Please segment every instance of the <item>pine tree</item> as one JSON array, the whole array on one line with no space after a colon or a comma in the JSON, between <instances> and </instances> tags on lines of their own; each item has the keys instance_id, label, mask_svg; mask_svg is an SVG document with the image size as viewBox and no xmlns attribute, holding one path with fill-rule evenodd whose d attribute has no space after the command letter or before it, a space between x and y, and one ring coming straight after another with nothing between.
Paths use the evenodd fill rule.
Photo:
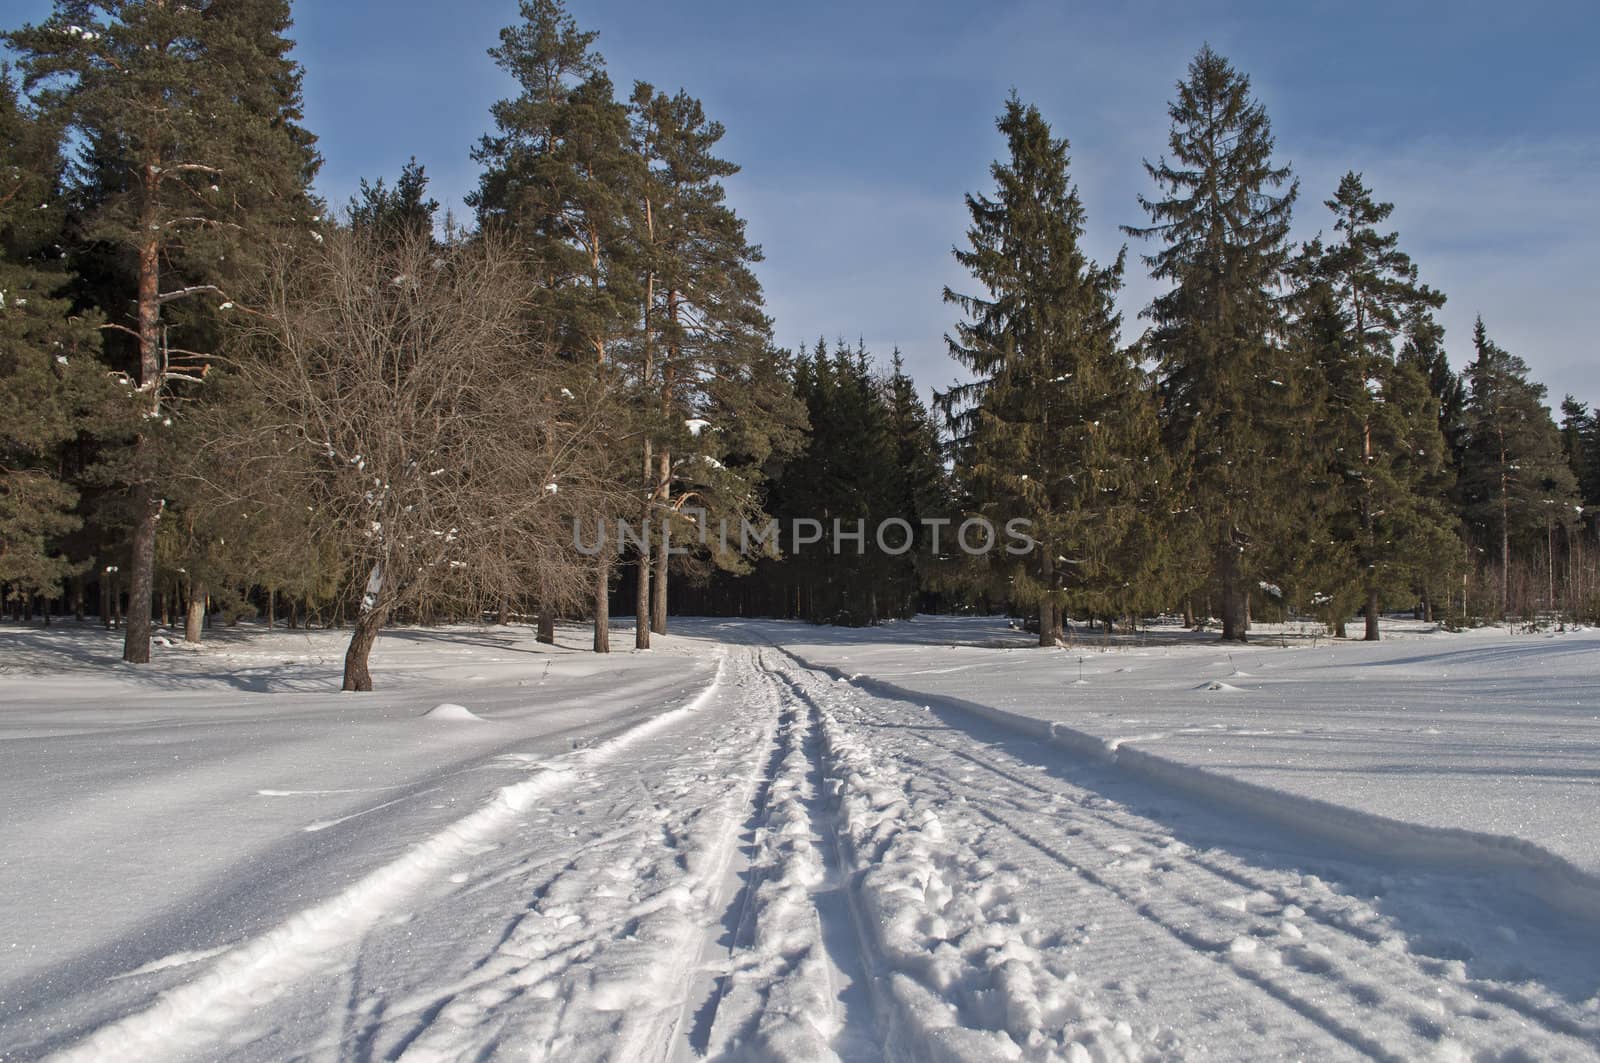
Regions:
<instances>
[{"instance_id":1,"label":"pine tree","mask_svg":"<svg viewBox=\"0 0 1600 1063\"><path fill-rule=\"evenodd\" d=\"M132 341L133 382L145 405L145 423L118 470L130 501L132 530L129 615L123 658L132 663L148 662L157 530L164 504L158 434L169 419L173 385L202 377L210 352L187 344L206 336L206 324L178 320L177 344L168 331L181 302L204 295L225 306L227 289L273 241L273 231L294 222L309 225L308 185L317 163L310 136L300 126L300 69L290 58L288 0L177 2L173 0L58 0L50 18L5 35L22 60L26 88L50 119L77 132L84 150L76 178L85 209L83 237L113 252L125 285L107 305L109 326ZM132 304L135 312L125 319L121 307Z\"/></svg>"},{"instance_id":2,"label":"pine tree","mask_svg":"<svg viewBox=\"0 0 1600 1063\"><path fill-rule=\"evenodd\" d=\"M1397 343L1405 342L1407 326L1429 320L1445 297L1417 281L1417 268L1399 247L1397 233L1380 234L1376 227L1392 214L1393 204L1375 202L1358 174L1350 172L1341 180L1336 196L1325 203L1335 216L1335 240L1325 246L1319 238L1305 247L1293 266L1308 306L1309 329L1303 329L1324 377L1322 439L1330 449L1329 491L1323 498L1331 548L1350 565L1342 583L1359 586L1368 641L1379 639L1381 599L1424 587L1458 553L1446 500L1445 444L1428 380L1415 362L1397 360ZM1346 595L1330 588L1329 598L1340 608ZM1439 335L1430 329L1430 341L1437 346ZM1335 612L1335 622L1342 627L1343 613Z\"/></svg>"},{"instance_id":3,"label":"pine tree","mask_svg":"<svg viewBox=\"0 0 1600 1063\"><path fill-rule=\"evenodd\" d=\"M769 449L791 445L800 420L787 386L760 365L776 358L755 267L762 255L746 238L745 223L727 203L722 180L738 172L739 166L714 154L726 130L706 116L701 102L682 91L669 96L640 81L632 96L633 141L644 175L637 212L643 279L641 357L637 377L648 423L645 463L656 530L670 527L681 542L697 531L680 516L685 500L692 498L714 524L726 517L756 516L748 502ZM650 630L666 631L669 597L669 537L657 533L653 571L646 576L641 565L637 605L641 632L648 599ZM712 561L737 565L736 556L713 552Z\"/></svg>"},{"instance_id":4,"label":"pine tree","mask_svg":"<svg viewBox=\"0 0 1600 1063\"><path fill-rule=\"evenodd\" d=\"M971 585L1040 611L1040 645L1052 645L1060 636L1063 612L1070 607L1105 614L1130 577L1118 548L1149 501L1150 466L1144 459L1154 441L1154 418L1138 367L1116 342L1121 324L1112 302L1122 283L1123 257L1107 268L1088 260L1079 246L1086 215L1068 173L1068 143L1054 137L1039 111L1012 95L996 125L1007 141L1008 159L991 166L997 193L968 195L970 250L956 250L956 259L982 287L982 295L944 294L967 317L947 340L951 355L976 377L938 396L954 435L956 480L974 511L999 529L1017 519L1030 521L1038 548L1026 557L995 549L964 564Z\"/></svg>"},{"instance_id":5,"label":"pine tree","mask_svg":"<svg viewBox=\"0 0 1600 1063\"><path fill-rule=\"evenodd\" d=\"M1250 95L1250 80L1207 46L1194 58L1169 110L1171 158L1144 165L1166 198L1139 200L1153 224L1125 229L1131 235L1162 240L1162 250L1145 258L1155 278L1173 285L1145 311L1153 324L1146 341L1157 362L1165 441L1185 496L1179 507L1191 547L1207 555L1222 601L1223 639L1246 640L1248 588L1265 573L1270 545L1292 537L1285 527L1296 469L1296 411L1303 406L1302 385L1283 349L1284 319L1278 291L1288 254L1286 240L1298 187L1287 168L1271 162L1274 143L1264 107Z\"/></svg>"},{"instance_id":6,"label":"pine tree","mask_svg":"<svg viewBox=\"0 0 1600 1063\"><path fill-rule=\"evenodd\" d=\"M72 279L59 264L64 219L59 185L63 170L56 131L23 109L9 71L0 67L0 582L14 602L25 603L34 596L59 597L65 579L80 572L89 559L67 557L63 539L83 523L77 511L78 491L64 471L61 447L106 413L114 398L107 393L96 317L75 314L63 291Z\"/></svg>"},{"instance_id":7,"label":"pine tree","mask_svg":"<svg viewBox=\"0 0 1600 1063\"><path fill-rule=\"evenodd\" d=\"M1560 434L1543 402L1546 388L1528 379L1527 363L1492 342L1480 316L1474 327L1475 358L1465 373L1469 384L1465 452L1459 488L1468 527L1480 548L1494 548L1499 556L1499 610L1503 617L1509 608L1509 574L1513 552L1545 546L1552 556L1554 529L1570 527L1579 511L1577 481L1563 453ZM1553 585L1553 556L1548 572Z\"/></svg>"},{"instance_id":8,"label":"pine tree","mask_svg":"<svg viewBox=\"0 0 1600 1063\"><path fill-rule=\"evenodd\" d=\"M601 56L592 47L596 33L580 30L559 0L521 0L521 23L503 29L491 56L518 83L519 94L490 108L497 131L482 138L472 157L485 168L477 190L466 198L484 229L509 232L526 252L537 298L532 312L545 326L545 345L567 357L591 359L598 376L612 385L626 374L619 360L636 333L638 262L633 234L635 194L641 175L631 144L627 109L617 101ZM609 652L610 555L602 549L594 565L594 650ZM611 430L618 436L629 434L612 409Z\"/></svg>"}]
</instances>

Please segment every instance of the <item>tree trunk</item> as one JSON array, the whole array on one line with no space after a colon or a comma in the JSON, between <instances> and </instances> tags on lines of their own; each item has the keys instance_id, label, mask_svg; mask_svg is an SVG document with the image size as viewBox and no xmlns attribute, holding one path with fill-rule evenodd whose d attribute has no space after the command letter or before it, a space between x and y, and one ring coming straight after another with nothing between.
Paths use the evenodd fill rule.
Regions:
<instances>
[{"instance_id":1,"label":"tree trunk","mask_svg":"<svg viewBox=\"0 0 1600 1063\"><path fill-rule=\"evenodd\" d=\"M555 644L555 616L552 608L546 604L540 603L536 634L536 642L543 644Z\"/></svg>"},{"instance_id":2,"label":"tree trunk","mask_svg":"<svg viewBox=\"0 0 1600 1063\"><path fill-rule=\"evenodd\" d=\"M72 610L75 621L82 622L85 617L85 589L83 576L79 574L72 577L71 582L71 594Z\"/></svg>"},{"instance_id":3,"label":"tree trunk","mask_svg":"<svg viewBox=\"0 0 1600 1063\"><path fill-rule=\"evenodd\" d=\"M657 489L652 479L654 472L651 443L647 439L643 445L643 465L644 481L651 486L646 498L641 525L641 532L647 545L644 549L636 549L636 570L637 574L635 612L635 649L649 649L653 619L651 609L651 576L652 556L648 546L650 521L653 512Z\"/></svg>"},{"instance_id":4,"label":"tree trunk","mask_svg":"<svg viewBox=\"0 0 1600 1063\"><path fill-rule=\"evenodd\" d=\"M671 508L670 487L670 453L664 450L658 456L658 480L656 492L660 507L660 518L655 549L655 566L652 584L651 629L657 633L663 634L667 633L669 538L669 517Z\"/></svg>"},{"instance_id":5,"label":"tree trunk","mask_svg":"<svg viewBox=\"0 0 1600 1063\"><path fill-rule=\"evenodd\" d=\"M135 524L131 543L129 616L125 634L123 660L129 663L148 663L150 659L151 615L156 532L161 504L152 486L140 482L131 493L134 501ZM137 306L140 360L140 387L150 396L152 412L158 414L161 390L159 277L160 278L159 238L147 235L139 250ZM157 168L147 165L141 177L146 186L146 208L140 212L141 232L148 234L159 232L154 211L154 184L159 180ZM135 476L141 476L145 448L142 437L133 442Z\"/></svg>"},{"instance_id":6,"label":"tree trunk","mask_svg":"<svg viewBox=\"0 0 1600 1063\"><path fill-rule=\"evenodd\" d=\"M124 662L141 664L150 662L154 553L160 510L148 487L141 485L133 491L137 516L131 546L129 597L123 656Z\"/></svg>"},{"instance_id":7,"label":"tree trunk","mask_svg":"<svg viewBox=\"0 0 1600 1063\"><path fill-rule=\"evenodd\" d=\"M374 688L369 667L370 652L383 625L386 611L381 609L365 610L358 616L345 658L342 691L369 692Z\"/></svg>"},{"instance_id":8,"label":"tree trunk","mask_svg":"<svg viewBox=\"0 0 1600 1063\"><path fill-rule=\"evenodd\" d=\"M1247 623L1245 594L1239 572L1238 550L1229 542L1220 551L1218 562L1222 603L1222 641L1247 642Z\"/></svg>"},{"instance_id":9,"label":"tree trunk","mask_svg":"<svg viewBox=\"0 0 1600 1063\"><path fill-rule=\"evenodd\" d=\"M369 574L345 660L343 690L363 692L371 691L373 686L368 664L371 649L381 628L386 620L389 608L385 603L384 590L387 574L384 559L374 562Z\"/></svg>"},{"instance_id":10,"label":"tree trunk","mask_svg":"<svg viewBox=\"0 0 1600 1063\"><path fill-rule=\"evenodd\" d=\"M1046 589L1046 594L1040 603L1039 608L1037 645L1042 648L1055 646L1057 640L1059 624L1057 617L1057 607L1052 594L1054 587L1054 564L1055 550L1052 543L1045 542L1041 564L1041 581Z\"/></svg>"},{"instance_id":11,"label":"tree trunk","mask_svg":"<svg viewBox=\"0 0 1600 1063\"><path fill-rule=\"evenodd\" d=\"M207 589L203 582L196 582L191 585L187 608L185 630L185 642L201 643L206 605Z\"/></svg>"},{"instance_id":12,"label":"tree trunk","mask_svg":"<svg viewBox=\"0 0 1600 1063\"><path fill-rule=\"evenodd\" d=\"M610 568L604 552L596 559L595 572L593 653L609 653L609 582Z\"/></svg>"},{"instance_id":13,"label":"tree trunk","mask_svg":"<svg viewBox=\"0 0 1600 1063\"><path fill-rule=\"evenodd\" d=\"M1379 608L1379 596L1376 586L1369 586L1367 592L1364 641L1379 641L1381 637L1380 631Z\"/></svg>"},{"instance_id":14,"label":"tree trunk","mask_svg":"<svg viewBox=\"0 0 1600 1063\"><path fill-rule=\"evenodd\" d=\"M275 629L275 593L274 589L269 587L266 591L267 621L267 626L269 631Z\"/></svg>"}]
</instances>

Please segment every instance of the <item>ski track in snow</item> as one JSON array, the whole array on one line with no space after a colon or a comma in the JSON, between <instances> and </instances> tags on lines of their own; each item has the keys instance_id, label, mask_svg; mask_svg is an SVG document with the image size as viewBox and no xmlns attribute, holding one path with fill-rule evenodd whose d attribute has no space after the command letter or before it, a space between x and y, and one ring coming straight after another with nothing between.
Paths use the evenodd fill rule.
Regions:
<instances>
[{"instance_id":1,"label":"ski track in snow","mask_svg":"<svg viewBox=\"0 0 1600 1063\"><path fill-rule=\"evenodd\" d=\"M581 1060L1136 1060L1260 1058L1499 1061L1600 1059L1600 997L1582 1001L1541 982L1538 971L1496 980L1411 932L1361 879L1361 864L1336 856L1312 858L1271 829L1219 808L1194 812L1226 826L1237 844L1201 843L1145 804L1183 801L1149 784L1122 784L1115 768L997 725L858 687L772 647L729 647L711 686L691 701L603 743L530 766L535 773L395 861L219 958L148 1005L62 1052L60 1059L204 1059L479 1060L497 1058ZM1502 911L1496 879L1398 866L1371 875L1457 920L1495 921ZM1584 925L1570 947L1600 940ZM209 959L177 954L166 967Z\"/></svg>"}]
</instances>

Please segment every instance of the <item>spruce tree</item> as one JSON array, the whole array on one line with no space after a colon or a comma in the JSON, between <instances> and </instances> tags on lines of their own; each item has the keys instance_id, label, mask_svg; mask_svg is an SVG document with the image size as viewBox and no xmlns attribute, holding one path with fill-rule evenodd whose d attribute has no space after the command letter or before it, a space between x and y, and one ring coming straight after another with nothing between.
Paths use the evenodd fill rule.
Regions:
<instances>
[{"instance_id":1,"label":"spruce tree","mask_svg":"<svg viewBox=\"0 0 1600 1063\"><path fill-rule=\"evenodd\" d=\"M1296 412L1304 406L1303 383L1283 348L1284 318L1278 290L1288 255L1287 238L1298 186L1287 167L1272 162L1274 142L1265 108L1250 94L1250 81L1207 45L1194 58L1171 106L1170 156L1144 166L1164 198L1139 200L1153 224L1125 229L1129 234L1162 241L1162 248L1145 259L1156 279L1172 284L1144 313L1153 323L1145 341L1157 364L1164 438L1185 496L1178 506L1189 547L1207 557L1222 603L1223 640L1246 640L1248 589L1265 574L1271 545L1291 537L1293 485L1298 475Z\"/></svg>"},{"instance_id":2,"label":"spruce tree","mask_svg":"<svg viewBox=\"0 0 1600 1063\"><path fill-rule=\"evenodd\" d=\"M892 451L892 476L883 508L886 516L904 520L912 527L911 549L898 557L886 558L888 615L908 619L918 611L922 593L933 581L928 527L922 524L924 518L943 518L950 511L948 485L941 457L943 449L938 427L906 369L899 349L892 351L890 373L881 385L881 400L885 406L886 428Z\"/></svg>"},{"instance_id":3,"label":"spruce tree","mask_svg":"<svg viewBox=\"0 0 1600 1063\"><path fill-rule=\"evenodd\" d=\"M106 382L96 316L76 314L63 290L74 280L60 265L64 218L60 181L64 170L56 131L23 107L9 71L0 67L0 582L14 602L25 603L38 594L49 599L61 595L64 579L80 572L90 559L68 557L63 540L83 523L77 510L78 490L64 469L67 463L62 448L86 427L110 427L102 420L117 406Z\"/></svg>"},{"instance_id":4,"label":"spruce tree","mask_svg":"<svg viewBox=\"0 0 1600 1063\"><path fill-rule=\"evenodd\" d=\"M1469 530L1479 548L1499 554L1499 612L1503 618L1509 610L1509 576L1513 552L1536 552L1541 545L1550 553L1548 573L1553 597L1553 541L1555 528L1570 528L1580 511L1577 481L1563 453L1560 433L1544 403L1545 387L1530 380L1527 364L1492 341L1480 316L1474 326L1474 359L1466 371L1469 389L1464 456L1458 488Z\"/></svg>"},{"instance_id":5,"label":"spruce tree","mask_svg":"<svg viewBox=\"0 0 1600 1063\"><path fill-rule=\"evenodd\" d=\"M1579 401L1569 394L1564 399L1561 406L1562 416L1561 427L1562 447L1579 488L1580 496L1586 509L1600 504L1600 422L1585 403Z\"/></svg>"},{"instance_id":6,"label":"spruce tree","mask_svg":"<svg viewBox=\"0 0 1600 1063\"><path fill-rule=\"evenodd\" d=\"M123 657L134 664L149 661L156 533L165 502L158 433L170 420L173 386L202 377L210 361L205 318L179 316L181 302L203 297L219 308L228 302L227 292L285 226L298 222L303 234L310 225L308 184L317 164L311 138L300 126L300 68L290 57L288 0L190 0L58 0L49 19L6 34L6 41L21 57L25 88L50 119L75 132L84 146L75 178L84 207L82 238L109 251L121 287L107 303L107 326L131 343L131 382L145 405L145 423L116 469L130 504L131 535L128 621Z\"/></svg>"},{"instance_id":7,"label":"spruce tree","mask_svg":"<svg viewBox=\"0 0 1600 1063\"><path fill-rule=\"evenodd\" d=\"M412 156L391 188L382 177L371 183L361 178L358 194L352 197L347 209L348 220L352 227L359 229L366 228L393 233L398 238L414 233L432 233L440 205L437 200L427 197L428 178L424 167Z\"/></svg>"},{"instance_id":8,"label":"spruce tree","mask_svg":"<svg viewBox=\"0 0 1600 1063\"><path fill-rule=\"evenodd\" d=\"M1326 205L1334 213L1335 238L1325 246L1319 238L1304 248L1293 269L1309 300L1306 316L1311 327L1301 329L1323 374L1321 441L1328 447L1330 463L1325 517L1332 550L1351 567L1342 582L1360 587L1356 599L1364 603L1366 640L1379 639L1381 599L1423 588L1459 553L1445 496L1447 488L1445 443L1428 381L1417 362L1397 360L1397 346L1444 302L1443 295L1417 282L1418 269L1398 246L1397 233L1379 234L1377 227L1392 214L1393 204L1376 202L1358 174L1349 172ZM1343 590L1329 587L1337 624L1342 625ZM1438 333L1430 329L1429 341L1438 344Z\"/></svg>"},{"instance_id":9,"label":"spruce tree","mask_svg":"<svg viewBox=\"0 0 1600 1063\"><path fill-rule=\"evenodd\" d=\"M1037 108L1025 105L1013 93L996 125L1007 141L1008 158L991 166L996 193L967 195L969 248L954 253L981 288L981 294L944 293L966 318L947 339L950 354L976 378L938 396L954 437L955 478L972 511L999 529L1016 519L1031 521L1037 549L1023 557L999 549L962 562L969 585L1039 611L1040 645L1052 645L1059 638L1065 608L1104 613L1129 579L1128 555L1118 549L1149 502L1150 466L1145 459L1154 441L1154 418L1138 367L1118 345L1120 321L1112 302L1122 283L1123 258L1104 268L1086 258L1080 246L1086 215L1068 172L1068 143L1055 137Z\"/></svg>"}]
</instances>

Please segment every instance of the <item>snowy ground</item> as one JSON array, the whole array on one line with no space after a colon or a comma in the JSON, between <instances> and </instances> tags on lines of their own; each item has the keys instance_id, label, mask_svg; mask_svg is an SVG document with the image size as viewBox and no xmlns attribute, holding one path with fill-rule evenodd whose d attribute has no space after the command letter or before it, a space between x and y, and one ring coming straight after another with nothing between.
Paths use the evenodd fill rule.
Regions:
<instances>
[{"instance_id":1,"label":"snowy ground","mask_svg":"<svg viewBox=\"0 0 1600 1063\"><path fill-rule=\"evenodd\" d=\"M392 632L378 641L375 695L339 695L336 633L221 633L203 650L164 646L146 671L115 666L115 640L92 627L0 631L0 1059L691 1059L870 1060L1349 1058L1495 1060L1600 1059L1599 638L1407 632L1376 647L1292 638L1232 654L1176 633L1041 652L994 621L924 619L864 633L759 622L683 622L650 653L584 654L576 628L552 649L513 629Z\"/></svg>"}]
</instances>

